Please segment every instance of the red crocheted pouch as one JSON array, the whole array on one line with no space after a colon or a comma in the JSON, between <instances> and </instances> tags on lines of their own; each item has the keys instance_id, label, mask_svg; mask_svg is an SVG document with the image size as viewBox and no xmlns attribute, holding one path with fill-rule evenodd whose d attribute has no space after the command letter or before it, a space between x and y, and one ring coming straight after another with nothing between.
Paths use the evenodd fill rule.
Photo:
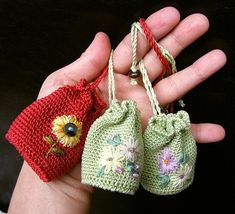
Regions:
<instances>
[{"instance_id":1,"label":"red crocheted pouch","mask_svg":"<svg viewBox=\"0 0 235 214\"><path fill-rule=\"evenodd\" d=\"M74 167L76 163L80 160L82 153L86 136L89 129L94 120L101 115L106 106L105 102L99 97L95 89L99 82L107 73L107 67L99 78L92 83L89 83L83 79L73 86L69 86L61 87L51 94L34 102L21 112L13 122L6 135L7 140L13 145L27 162L43 181L47 182L56 178L64 174Z\"/></svg>"}]
</instances>

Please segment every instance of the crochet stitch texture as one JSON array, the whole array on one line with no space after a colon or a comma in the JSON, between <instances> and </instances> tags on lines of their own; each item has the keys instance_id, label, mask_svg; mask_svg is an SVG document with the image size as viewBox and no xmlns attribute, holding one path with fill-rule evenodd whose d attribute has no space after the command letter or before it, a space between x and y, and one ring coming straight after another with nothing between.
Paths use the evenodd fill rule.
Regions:
<instances>
[{"instance_id":1,"label":"crochet stitch texture","mask_svg":"<svg viewBox=\"0 0 235 214\"><path fill-rule=\"evenodd\" d=\"M135 101L120 101L114 100L108 110L99 118L93 124L88 134L82 158L82 183L87 184L104 189L129 194L134 194L139 186L141 172L143 165L143 146L139 115ZM120 136L120 141L115 143L115 137ZM128 157L128 152L130 153Z\"/></svg>"},{"instance_id":2,"label":"crochet stitch texture","mask_svg":"<svg viewBox=\"0 0 235 214\"><path fill-rule=\"evenodd\" d=\"M143 61L141 59L140 64L140 68L142 75L144 84L153 109L154 115L150 120L143 136L144 142L144 150L145 154L144 159L144 165L141 180L141 184L146 190L159 195L166 195L175 194L182 191L186 188L193 182L195 165L197 152L196 144L191 132L191 128L189 116L187 112L182 110L175 113L166 114L162 113L155 94L148 77Z\"/></svg>"},{"instance_id":3,"label":"crochet stitch texture","mask_svg":"<svg viewBox=\"0 0 235 214\"><path fill-rule=\"evenodd\" d=\"M143 173L141 179L142 186L147 190L153 193L161 195L166 195L178 193L188 187L193 181L197 150L195 141L192 136L189 115L184 111L180 111L175 114L167 114L163 113L156 96L155 92L149 79L147 71L143 60L140 60L138 64L146 92L149 98L150 103L152 107L153 115L150 119L143 135L144 143L144 160ZM156 42L152 34L144 20L140 18L140 23L133 23L131 31L133 58L132 67L134 67L133 71L137 71L137 60L136 56L137 48L137 32L144 34L150 45L155 51L162 64L167 70L163 71L160 77L163 78L165 74L170 75L177 71L174 59L169 52L159 45ZM170 112L172 109L172 105L170 105ZM167 61L171 64L171 68L167 62Z\"/></svg>"},{"instance_id":4,"label":"crochet stitch texture","mask_svg":"<svg viewBox=\"0 0 235 214\"><path fill-rule=\"evenodd\" d=\"M144 155L144 149L140 124L140 116L135 102L130 100L118 101L120 100L115 99L115 92L112 59L112 55L111 53L109 64L109 84L110 106L103 115L96 120L91 127L88 133L82 157L82 183L87 184L104 189L129 194L134 194L138 188L140 183L141 172L143 167Z\"/></svg>"},{"instance_id":5,"label":"crochet stitch texture","mask_svg":"<svg viewBox=\"0 0 235 214\"><path fill-rule=\"evenodd\" d=\"M106 105L95 91L95 88L85 80L81 79L76 85L61 87L51 94L34 102L19 114L10 127L6 135L6 137L11 144L13 144L22 156L43 181L47 182L56 178L68 172L80 160L83 149L86 136L89 129L94 120L102 113L106 106ZM68 134L67 138L62 138L61 132L65 132L65 127L60 127L62 124L55 124L53 129L53 121L59 121L59 119L63 122L70 121L74 123L68 123ZM70 131L78 131L74 133Z\"/></svg>"},{"instance_id":6,"label":"crochet stitch texture","mask_svg":"<svg viewBox=\"0 0 235 214\"><path fill-rule=\"evenodd\" d=\"M149 191L156 194L162 195L175 194L187 188L193 181L195 164L197 152L196 151L196 145L191 132L189 116L186 111L180 111L175 114L170 114L166 115L164 114L152 117L149 122L148 126L144 133L145 152L145 156L143 172L141 179L141 183L144 188Z\"/></svg>"}]
</instances>

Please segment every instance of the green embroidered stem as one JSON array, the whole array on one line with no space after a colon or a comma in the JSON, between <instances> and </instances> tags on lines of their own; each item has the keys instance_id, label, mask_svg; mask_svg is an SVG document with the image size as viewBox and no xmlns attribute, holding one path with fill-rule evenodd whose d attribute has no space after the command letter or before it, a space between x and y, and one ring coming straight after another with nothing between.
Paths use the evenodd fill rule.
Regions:
<instances>
[{"instance_id":1,"label":"green embroidered stem","mask_svg":"<svg viewBox=\"0 0 235 214\"><path fill-rule=\"evenodd\" d=\"M58 142L54 142L51 136L46 136L42 138L44 139L43 140L47 142L50 146L51 145L49 150L48 151L45 156L45 158L48 158L49 154L52 153L57 156L62 155L64 155L64 151L63 149L58 147L57 145L59 144L59 140Z\"/></svg>"},{"instance_id":2,"label":"green embroidered stem","mask_svg":"<svg viewBox=\"0 0 235 214\"><path fill-rule=\"evenodd\" d=\"M55 142L55 144L54 142L48 151L45 156L45 158L48 158L49 154L53 151L53 149L57 147L58 142Z\"/></svg>"},{"instance_id":3,"label":"green embroidered stem","mask_svg":"<svg viewBox=\"0 0 235 214\"><path fill-rule=\"evenodd\" d=\"M48 158L49 154L52 153L57 156L62 155L64 155L64 150L61 148L60 148L57 146L59 142L55 142L50 148L47 153L46 152L45 158Z\"/></svg>"},{"instance_id":4,"label":"green embroidered stem","mask_svg":"<svg viewBox=\"0 0 235 214\"><path fill-rule=\"evenodd\" d=\"M142 75L142 79L145 87L146 89L147 94L149 97L150 102L152 107L153 113L156 116L162 114L161 111L161 107L160 109L159 102L157 100L155 93L152 87L152 85L150 81L143 61L142 59L139 63L139 65L140 71Z\"/></svg>"}]
</instances>

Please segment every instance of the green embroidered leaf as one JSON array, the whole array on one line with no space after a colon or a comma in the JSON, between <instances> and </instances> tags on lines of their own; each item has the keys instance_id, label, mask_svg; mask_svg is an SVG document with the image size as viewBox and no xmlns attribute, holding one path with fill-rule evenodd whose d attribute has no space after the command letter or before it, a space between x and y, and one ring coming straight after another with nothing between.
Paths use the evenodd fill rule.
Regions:
<instances>
[{"instance_id":1,"label":"green embroidered leaf","mask_svg":"<svg viewBox=\"0 0 235 214\"><path fill-rule=\"evenodd\" d=\"M180 161L182 164L186 164L188 162L189 158L188 154L184 152L181 154Z\"/></svg>"},{"instance_id":2,"label":"green embroidered leaf","mask_svg":"<svg viewBox=\"0 0 235 214\"><path fill-rule=\"evenodd\" d=\"M110 144L114 146L115 147L121 144L121 140L120 135L114 135L111 139L110 137L107 141L109 145Z\"/></svg>"},{"instance_id":3,"label":"green embroidered leaf","mask_svg":"<svg viewBox=\"0 0 235 214\"><path fill-rule=\"evenodd\" d=\"M100 177L102 177L104 175L104 171L106 166L104 166L99 169L101 170L99 170L97 175Z\"/></svg>"},{"instance_id":4,"label":"green embroidered leaf","mask_svg":"<svg viewBox=\"0 0 235 214\"><path fill-rule=\"evenodd\" d=\"M43 136L43 140L47 142L47 143L51 145L55 143L54 142L51 136Z\"/></svg>"},{"instance_id":5,"label":"green embroidered leaf","mask_svg":"<svg viewBox=\"0 0 235 214\"><path fill-rule=\"evenodd\" d=\"M158 175L157 176L158 181L159 180L161 187L166 187L170 181L170 177L168 175L160 174Z\"/></svg>"},{"instance_id":6,"label":"green embroidered leaf","mask_svg":"<svg viewBox=\"0 0 235 214\"><path fill-rule=\"evenodd\" d=\"M57 156L64 155L64 150L63 149L58 147L53 147L55 148L51 148L51 152Z\"/></svg>"},{"instance_id":7,"label":"green embroidered leaf","mask_svg":"<svg viewBox=\"0 0 235 214\"><path fill-rule=\"evenodd\" d=\"M131 162L132 161L127 161L126 163L127 171L130 172L134 173L135 171L135 163Z\"/></svg>"}]
</instances>

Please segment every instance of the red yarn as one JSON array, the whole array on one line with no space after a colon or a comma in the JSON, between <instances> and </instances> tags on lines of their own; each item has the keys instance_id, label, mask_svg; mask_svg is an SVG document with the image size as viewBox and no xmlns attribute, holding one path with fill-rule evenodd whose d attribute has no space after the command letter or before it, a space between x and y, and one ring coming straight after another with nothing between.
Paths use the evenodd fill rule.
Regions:
<instances>
[{"instance_id":1,"label":"red yarn","mask_svg":"<svg viewBox=\"0 0 235 214\"><path fill-rule=\"evenodd\" d=\"M146 37L147 41L148 41L150 46L156 53L163 66L163 69L160 75L160 78L158 79L162 79L164 76L167 71L169 76L170 75L172 74L172 69L169 62L168 61L162 54L160 49L156 43L155 39L151 31L147 25L144 19L142 18L140 18L139 21L140 24ZM173 112L173 103L170 103L169 110L171 112Z\"/></svg>"},{"instance_id":2,"label":"red yarn","mask_svg":"<svg viewBox=\"0 0 235 214\"><path fill-rule=\"evenodd\" d=\"M140 18L139 21L140 23L147 40L148 40L149 44L151 47L156 53L159 59L164 67L164 68L160 76L161 79L164 76L165 74L167 70L170 75L172 74L172 70L170 65L166 58L162 54L160 49L156 43L155 39L152 33L148 27L144 19L142 18Z\"/></svg>"},{"instance_id":3,"label":"red yarn","mask_svg":"<svg viewBox=\"0 0 235 214\"><path fill-rule=\"evenodd\" d=\"M90 84L86 80L82 79L74 86L69 86L61 87L51 94L34 102L19 114L10 127L6 135L6 137L11 144L13 144L22 156L43 181L47 182L56 178L64 174L74 167L76 163L80 160L82 153L86 136L91 125L97 117L101 115L106 106L105 102L99 97L95 89L99 82L107 73L107 67L97 80ZM52 121L58 116L62 116L64 115L75 115L78 121L83 123L82 132L79 142L76 146L71 148L58 144L59 148L63 148L64 152L64 155L57 156L51 153L47 158L45 156L51 146L43 140L43 137L50 135L56 142L56 137L52 132Z\"/></svg>"}]
</instances>

